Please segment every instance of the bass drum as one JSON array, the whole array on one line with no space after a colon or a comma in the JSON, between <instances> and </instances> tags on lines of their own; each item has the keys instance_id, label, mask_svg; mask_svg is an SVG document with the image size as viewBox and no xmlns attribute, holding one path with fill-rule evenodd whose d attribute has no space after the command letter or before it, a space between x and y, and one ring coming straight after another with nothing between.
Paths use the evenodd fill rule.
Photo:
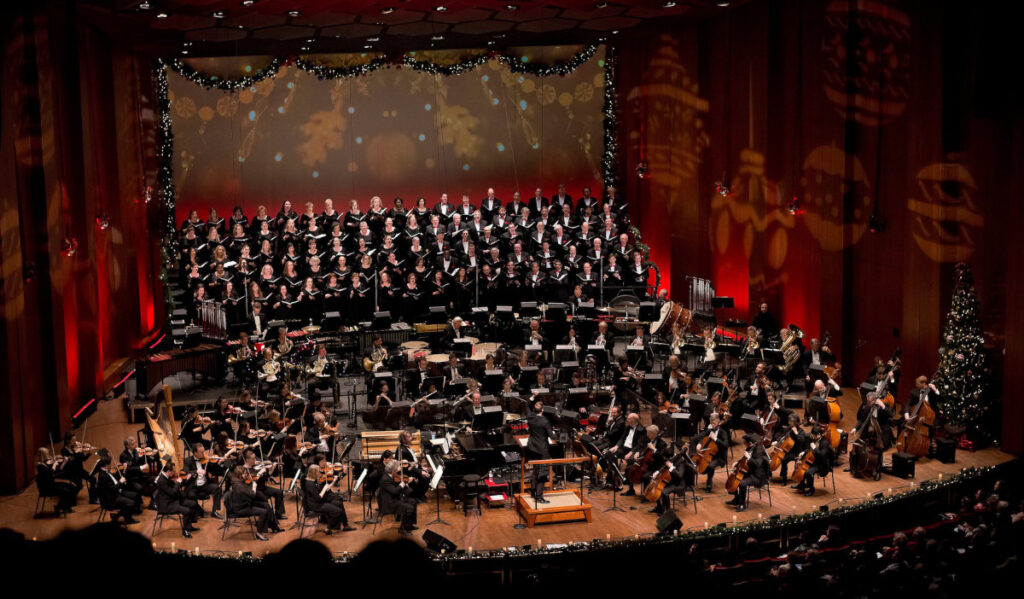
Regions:
<instances>
[{"instance_id":1,"label":"bass drum","mask_svg":"<svg viewBox=\"0 0 1024 599\"><path fill-rule=\"evenodd\" d=\"M669 301L662 307L659 318L656 322L652 323L650 330L652 335L670 335L677 321L685 329L689 324L692 317L691 311L674 302Z\"/></svg>"},{"instance_id":2,"label":"bass drum","mask_svg":"<svg viewBox=\"0 0 1024 599\"><path fill-rule=\"evenodd\" d=\"M626 333L633 332L636 325L634 319L638 316L640 300L634 295L630 293L621 293L609 302L610 313L614 315L623 317L621 320L617 318L611 323L615 330L621 333Z\"/></svg>"}]
</instances>

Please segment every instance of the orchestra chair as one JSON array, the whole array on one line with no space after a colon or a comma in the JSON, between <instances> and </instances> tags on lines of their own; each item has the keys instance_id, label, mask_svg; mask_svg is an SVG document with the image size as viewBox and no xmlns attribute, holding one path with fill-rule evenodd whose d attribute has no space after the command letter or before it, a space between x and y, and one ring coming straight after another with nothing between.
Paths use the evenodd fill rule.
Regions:
<instances>
[{"instance_id":1,"label":"orchestra chair","mask_svg":"<svg viewBox=\"0 0 1024 599\"><path fill-rule=\"evenodd\" d=\"M313 533L315 536L317 524L324 513L309 507L305 490L300 487L296 491L297 494L301 494L301 500L300 504L301 508L297 510L298 514L299 538L302 538L305 528L310 527L313 529ZM313 518L312 524L307 524L307 520Z\"/></svg>"},{"instance_id":2,"label":"orchestra chair","mask_svg":"<svg viewBox=\"0 0 1024 599\"><path fill-rule=\"evenodd\" d=\"M150 537L153 539L162 527L163 521L166 519L173 519L177 518L182 529L184 529L184 524L183 515L181 514L169 512L161 512L159 508L159 503L158 499L159 489L153 491L152 504L153 505L157 506L157 513L154 519Z\"/></svg>"},{"instance_id":3,"label":"orchestra chair","mask_svg":"<svg viewBox=\"0 0 1024 599\"><path fill-rule=\"evenodd\" d=\"M55 499L59 496L55 491L45 492L38 485L38 477L36 480L37 484L38 496L33 517L38 519L45 508L46 500L51 498Z\"/></svg>"},{"instance_id":4,"label":"orchestra chair","mask_svg":"<svg viewBox=\"0 0 1024 599\"><path fill-rule=\"evenodd\" d=\"M752 487L758 491L759 502L762 498L762 492L764 489L767 493L769 502L769 506L772 507L771 484L771 480L769 475L769 477L764 485ZM749 489L748 491L748 501L749 499Z\"/></svg>"},{"instance_id":5,"label":"orchestra chair","mask_svg":"<svg viewBox=\"0 0 1024 599\"><path fill-rule=\"evenodd\" d=\"M374 499L370 509L373 510L375 503L376 508L373 521L373 527L371 535L375 533L378 524L382 525L384 513L382 508L381 499L382 490L378 487L374 493Z\"/></svg>"},{"instance_id":6,"label":"orchestra chair","mask_svg":"<svg viewBox=\"0 0 1024 599\"><path fill-rule=\"evenodd\" d=\"M698 513L698 505L697 507L698 500L696 496L696 484L692 484L680 494L672 493L671 496L671 509L675 510L676 503L677 499L681 497L684 506L686 506L688 502L692 503L694 509L695 515ZM687 499L687 491L691 495L690 499Z\"/></svg>"},{"instance_id":7,"label":"orchestra chair","mask_svg":"<svg viewBox=\"0 0 1024 599\"><path fill-rule=\"evenodd\" d=\"M255 516L243 516L234 512L232 493L230 491L223 494L222 500L224 512L223 523L221 527L222 535L222 540L224 540L226 535L227 530L233 526L242 526L235 521L244 517L248 521L253 538L256 539Z\"/></svg>"},{"instance_id":8,"label":"orchestra chair","mask_svg":"<svg viewBox=\"0 0 1024 599\"><path fill-rule=\"evenodd\" d=\"M831 478L832 490L832 494L834 495L836 494L836 490L834 474L835 469L833 467L826 476L820 477L822 480L822 485L823 489L827 489L828 483L828 479Z\"/></svg>"}]
</instances>

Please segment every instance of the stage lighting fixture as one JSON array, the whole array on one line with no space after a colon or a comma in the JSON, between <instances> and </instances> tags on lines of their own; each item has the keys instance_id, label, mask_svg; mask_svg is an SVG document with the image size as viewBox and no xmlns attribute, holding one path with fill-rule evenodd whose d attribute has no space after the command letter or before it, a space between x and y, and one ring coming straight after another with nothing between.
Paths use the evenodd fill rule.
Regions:
<instances>
[{"instance_id":1,"label":"stage lighting fixture","mask_svg":"<svg viewBox=\"0 0 1024 599\"><path fill-rule=\"evenodd\" d=\"M151 4L148 2L143 2L138 5L138 9L141 10L148 10L151 8Z\"/></svg>"},{"instance_id":2,"label":"stage lighting fixture","mask_svg":"<svg viewBox=\"0 0 1024 599\"><path fill-rule=\"evenodd\" d=\"M596 9L603 9L607 7L609 3L605 2L598 2L594 5Z\"/></svg>"},{"instance_id":3,"label":"stage lighting fixture","mask_svg":"<svg viewBox=\"0 0 1024 599\"><path fill-rule=\"evenodd\" d=\"M442 5L438 5L440 6L435 7L435 11L440 12L445 12L448 10L446 6Z\"/></svg>"},{"instance_id":4,"label":"stage lighting fixture","mask_svg":"<svg viewBox=\"0 0 1024 599\"><path fill-rule=\"evenodd\" d=\"M254 4L256 0L242 0L241 2L241 6L250 6Z\"/></svg>"},{"instance_id":5,"label":"stage lighting fixture","mask_svg":"<svg viewBox=\"0 0 1024 599\"><path fill-rule=\"evenodd\" d=\"M509 4L505 6L506 10L511 11L515 11L519 9L519 6L514 4Z\"/></svg>"},{"instance_id":6,"label":"stage lighting fixture","mask_svg":"<svg viewBox=\"0 0 1024 599\"><path fill-rule=\"evenodd\" d=\"M370 37L365 41L370 42L376 42L380 41L380 37Z\"/></svg>"},{"instance_id":7,"label":"stage lighting fixture","mask_svg":"<svg viewBox=\"0 0 1024 599\"><path fill-rule=\"evenodd\" d=\"M667 9L673 8L677 6L677 3L673 1L666 1L668 2L664 2L663 7Z\"/></svg>"},{"instance_id":8,"label":"stage lighting fixture","mask_svg":"<svg viewBox=\"0 0 1024 599\"><path fill-rule=\"evenodd\" d=\"M716 2L717 6L722 7L724 8L729 6L730 4L729 0L717 0Z\"/></svg>"},{"instance_id":9,"label":"stage lighting fixture","mask_svg":"<svg viewBox=\"0 0 1024 599\"><path fill-rule=\"evenodd\" d=\"M100 213L96 215L95 220L96 224L101 230L105 230L109 228L111 223L110 220L111 217L105 213ZM183 51L183 53L187 53L187 51Z\"/></svg>"},{"instance_id":10,"label":"stage lighting fixture","mask_svg":"<svg viewBox=\"0 0 1024 599\"><path fill-rule=\"evenodd\" d=\"M157 18L160 19L166 18L169 16L168 13L162 12L156 15Z\"/></svg>"},{"instance_id":11,"label":"stage lighting fixture","mask_svg":"<svg viewBox=\"0 0 1024 599\"><path fill-rule=\"evenodd\" d=\"M184 48L181 53L184 55L188 55L188 50L184 50Z\"/></svg>"},{"instance_id":12,"label":"stage lighting fixture","mask_svg":"<svg viewBox=\"0 0 1024 599\"><path fill-rule=\"evenodd\" d=\"M394 7L387 7L381 10L381 14L387 15L393 13L395 9Z\"/></svg>"},{"instance_id":13,"label":"stage lighting fixture","mask_svg":"<svg viewBox=\"0 0 1024 599\"><path fill-rule=\"evenodd\" d=\"M649 174L649 170L648 165L646 161L640 161L637 165L635 169L636 174L639 180L643 180L647 178Z\"/></svg>"},{"instance_id":14,"label":"stage lighting fixture","mask_svg":"<svg viewBox=\"0 0 1024 599\"><path fill-rule=\"evenodd\" d=\"M803 214L804 210L802 209L800 200L798 196L794 195L791 200L788 206L788 210L791 215L796 215Z\"/></svg>"},{"instance_id":15,"label":"stage lighting fixture","mask_svg":"<svg viewBox=\"0 0 1024 599\"><path fill-rule=\"evenodd\" d=\"M222 11L215 11L212 13L212 17L215 18L220 19L225 17L225 13Z\"/></svg>"},{"instance_id":16,"label":"stage lighting fixture","mask_svg":"<svg viewBox=\"0 0 1024 599\"><path fill-rule=\"evenodd\" d=\"M444 39L444 36L442 35L435 35L430 38L434 41L440 41Z\"/></svg>"},{"instance_id":17,"label":"stage lighting fixture","mask_svg":"<svg viewBox=\"0 0 1024 599\"><path fill-rule=\"evenodd\" d=\"M724 198L729 196L731 192L729 188L726 184L721 181L715 181L715 192L719 195Z\"/></svg>"},{"instance_id":18,"label":"stage lighting fixture","mask_svg":"<svg viewBox=\"0 0 1024 599\"><path fill-rule=\"evenodd\" d=\"M886 220L882 217L874 213L873 213L869 220L869 228L870 232L875 233L879 233L884 231L886 227Z\"/></svg>"},{"instance_id":19,"label":"stage lighting fixture","mask_svg":"<svg viewBox=\"0 0 1024 599\"><path fill-rule=\"evenodd\" d=\"M297 17L301 15L301 11L297 10L292 10L287 12L288 16L293 17Z\"/></svg>"},{"instance_id":20,"label":"stage lighting fixture","mask_svg":"<svg viewBox=\"0 0 1024 599\"><path fill-rule=\"evenodd\" d=\"M77 250L78 246L78 242L76 238L72 237L65 237L62 242L61 253L66 257L70 257L74 256Z\"/></svg>"}]
</instances>

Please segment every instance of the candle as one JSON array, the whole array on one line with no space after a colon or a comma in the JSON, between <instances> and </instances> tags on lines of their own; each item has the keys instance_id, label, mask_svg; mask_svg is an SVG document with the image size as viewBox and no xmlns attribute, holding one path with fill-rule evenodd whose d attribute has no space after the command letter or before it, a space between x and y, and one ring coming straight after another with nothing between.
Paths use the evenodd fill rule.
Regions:
<instances>
[{"instance_id":1,"label":"candle","mask_svg":"<svg viewBox=\"0 0 1024 599\"><path fill-rule=\"evenodd\" d=\"M195 554L197 557L200 553L199 547L197 545L195 548Z\"/></svg>"},{"instance_id":2,"label":"candle","mask_svg":"<svg viewBox=\"0 0 1024 599\"><path fill-rule=\"evenodd\" d=\"M734 515L733 514L732 519L735 525L736 520L737 522L737 517L738 516Z\"/></svg>"},{"instance_id":3,"label":"candle","mask_svg":"<svg viewBox=\"0 0 1024 599\"><path fill-rule=\"evenodd\" d=\"M674 529L673 531L673 535L676 536L680 535L679 534L679 529Z\"/></svg>"},{"instance_id":4,"label":"candle","mask_svg":"<svg viewBox=\"0 0 1024 599\"><path fill-rule=\"evenodd\" d=\"M468 548L468 552L471 556L473 553L473 547L471 546L469 547Z\"/></svg>"},{"instance_id":5,"label":"candle","mask_svg":"<svg viewBox=\"0 0 1024 599\"><path fill-rule=\"evenodd\" d=\"M606 536L606 541L610 541L611 536L610 533L607 533Z\"/></svg>"},{"instance_id":6,"label":"candle","mask_svg":"<svg viewBox=\"0 0 1024 599\"><path fill-rule=\"evenodd\" d=\"M537 544L538 548L542 546L542 541L539 537L537 540Z\"/></svg>"},{"instance_id":7,"label":"candle","mask_svg":"<svg viewBox=\"0 0 1024 599\"><path fill-rule=\"evenodd\" d=\"M706 520L704 523L704 527L706 528L710 525L709 524Z\"/></svg>"},{"instance_id":8,"label":"candle","mask_svg":"<svg viewBox=\"0 0 1024 599\"><path fill-rule=\"evenodd\" d=\"M759 520L763 519L763 515L762 513L758 513L758 518Z\"/></svg>"}]
</instances>

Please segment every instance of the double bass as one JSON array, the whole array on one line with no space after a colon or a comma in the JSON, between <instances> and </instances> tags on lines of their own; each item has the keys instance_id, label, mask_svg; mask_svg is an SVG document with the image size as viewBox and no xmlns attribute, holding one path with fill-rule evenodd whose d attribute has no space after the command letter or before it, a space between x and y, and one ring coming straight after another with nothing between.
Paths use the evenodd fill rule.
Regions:
<instances>
[{"instance_id":1,"label":"double bass","mask_svg":"<svg viewBox=\"0 0 1024 599\"><path fill-rule=\"evenodd\" d=\"M872 478L879 480L881 471L880 464L885 446L882 429L878 419L878 405L873 405L871 410L859 428L855 431L857 438L853 443L850 450L850 471L853 476L859 478ZM868 396L874 398L873 394Z\"/></svg>"},{"instance_id":2,"label":"double bass","mask_svg":"<svg viewBox=\"0 0 1024 599\"><path fill-rule=\"evenodd\" d=\"M904 426L897 439L896 444L897 451L909 453L917 457L924 457L930 449L931 443L930 432L936 417L935 412L922 397L907 416Z\"/></svg>"}]
</instances>

